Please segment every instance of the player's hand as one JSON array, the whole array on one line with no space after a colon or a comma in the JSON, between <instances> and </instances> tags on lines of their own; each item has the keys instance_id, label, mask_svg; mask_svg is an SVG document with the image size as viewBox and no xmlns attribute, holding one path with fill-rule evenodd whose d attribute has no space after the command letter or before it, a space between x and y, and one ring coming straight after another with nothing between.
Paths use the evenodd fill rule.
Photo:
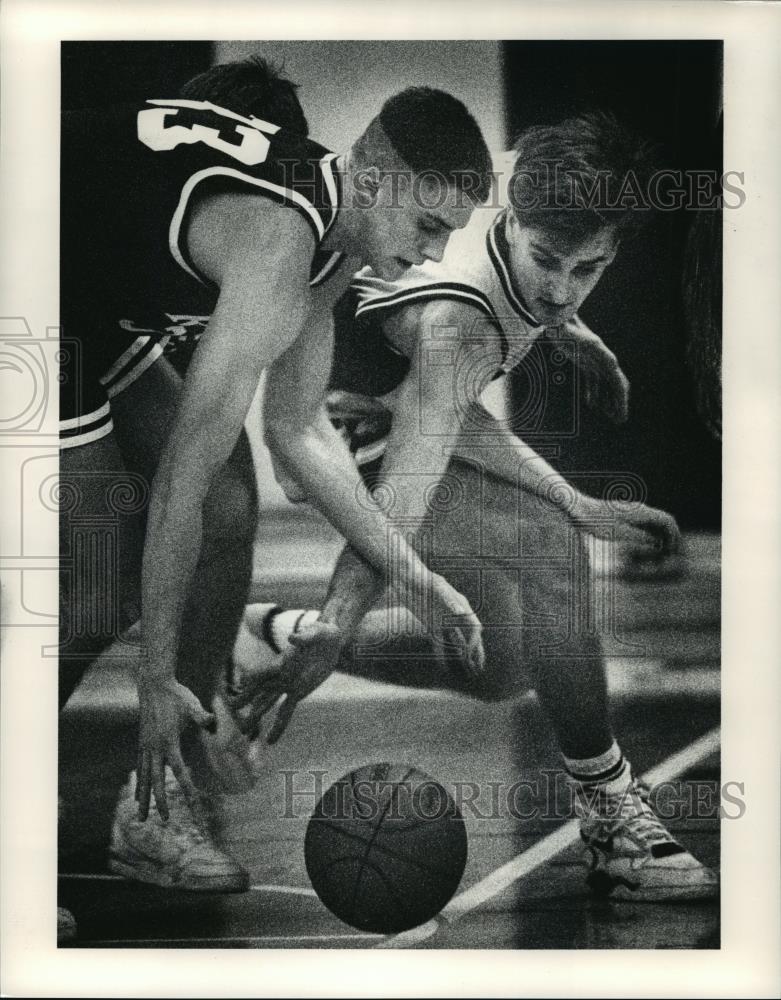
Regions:
<instances>
[{"instance_id":1,"label":"player's hand","mask_svg":"<svg viewBox=\"0 0 781 1000\"><path fill-rule=\"evenodd\" d=\"M591 331L577 316L563 325L562 330L565 337L571 337L575 340L573 356L578 368L585 401L588 406L598 408L615 423L624 423L628 418L630 385L615 356L598 336Z\"/></svg>"},{"instance_id":2,"label":"player's hand","mask_svg":"<svg viewBox=\"0 0 781 1000\"><path fill-rule=\"evenodd\" d=\"M434 593L435 597L434 618L434 639L446 662L452 655L445 652L448 647L456 647L456 655L464 669L472 676L478 676L483 672L485 665L485 655L482 640L482 625L466 598L453 587L441 576L434 574Z\"/></svg>"},{"instance_id":3,"label":"player's hand","mask_svg":"<svg viewBox=\"0 0 781 1000\"><path fill-rule=\"evenodd\" d=\"M160 815L165 821L170 817L165 791L165 766L170 766L191 808L197 808L198 795L181 755L180 736L182 724L187 717L206 729L214 725L214 716L205 710L192 692L173 678L151 678L142 671L138 683L139 705L139 745L136 795L139 807L139 819L146 820L153 795Z\"/></svg>"},{"instance_id":4,"label":"player's hand","mask_svg":"<svg viewBox=\"0 0 781 1000\"><path fill-rule=\"evenodd\" d=\"M611 502L610 506L618 515L618 537L630 541L636 546L647 550L649 555L664 556L673 555L681 552L681 534L675 518L667 512L642 504L615 502Z\"/></svg>"},{"instance_id":5,"label":"player's hand","mask_svg":"<svg viewBox=\"0 0 781 1000\"><path fill-rule=\"evenodd\" d=\"M678 554L681 549L681 534L674 517L663 511L638 502L620 501L605 501L584 497L578 505L579 519L584 529L598 537L614 539L627 544L640 553L658 558Z\"/></svg>"},{"instance_id":6,"label":"player's hand","mask_svg":"<svg viewBox=\"0 0 781 1000\"><path fill-rule=\"evenodd\" d=\"M279 665L272 671L266 672L262 678L242 694L238 707L249 704L251 709L243 717L242 728L252 737L257 734L262 717L284 696L267 739L268 744L274 744L283 735L298 704L324 682L337 666L344 643L343 634L335 624L319 620L291 634L287 639L292 648L283 652Z\"/></svg>"}]
</instances>

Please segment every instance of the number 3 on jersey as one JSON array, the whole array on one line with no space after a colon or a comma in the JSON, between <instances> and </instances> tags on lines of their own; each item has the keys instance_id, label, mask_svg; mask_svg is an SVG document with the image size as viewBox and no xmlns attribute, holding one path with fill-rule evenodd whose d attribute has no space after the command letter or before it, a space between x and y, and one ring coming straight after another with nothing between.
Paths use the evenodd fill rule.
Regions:
<instances>
[{"instance_id":1,"label":"number 3 on jersey","mask_svg":"<svg viewBox=\"0 0 781 1000\"><path fill-rule=\"evenodd\" d=\"M279 127L257 119L246 118L206 102L172 102L165 107L150 107L139 112L137 120L138 139L154 151L168 151L181 144L203 143L216 150L232 157L247 166L260 164L266 160L270 147L269 137L279 131Z\"/></svg>"}]
</instances>

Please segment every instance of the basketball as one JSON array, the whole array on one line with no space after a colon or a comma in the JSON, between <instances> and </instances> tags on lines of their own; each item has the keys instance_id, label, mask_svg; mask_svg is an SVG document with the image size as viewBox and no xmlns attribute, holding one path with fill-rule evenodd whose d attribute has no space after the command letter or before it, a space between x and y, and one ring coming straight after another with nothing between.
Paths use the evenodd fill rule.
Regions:
<instances>
[{"instance_id":1,"label":"basketball","mask_svg":"<svg viewBox=\"0 0 781 1000\"><path fill-rule=\"evenodd\" d=\"M464 821L453 798L439 782L416 768L397 763L370 764L343 776L324 793L309 820L305 841L306 870L320 899L337 917L359 930L380 933L397 933L417 926L436 916L453 896L461 880L467 857L467 837Z\"/></svg>"}]
</instances>

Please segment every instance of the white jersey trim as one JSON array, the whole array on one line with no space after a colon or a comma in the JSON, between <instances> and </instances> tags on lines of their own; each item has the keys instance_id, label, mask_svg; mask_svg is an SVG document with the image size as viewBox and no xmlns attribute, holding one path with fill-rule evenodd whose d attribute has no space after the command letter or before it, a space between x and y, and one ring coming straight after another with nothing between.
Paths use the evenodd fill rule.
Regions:
<instances>
[{"instance_id":1,"label":"white jersey trim","mask_svg":"<svg viewBox=\"0 0 781 1000\"><path fill-rule=\"evenodd\" d=\"M381 457L387 449L388 438L386 436L371 443L357 448L354 454L355 463L359 467L370 463Z\"/></svg>"},{"instance_id":2,"label":"white jersey trim","mask_svg":"<svg viewBox=\"0 0 781 1000\"><path fill-rule=\"evenodd\" d=\"M466 287L459 288L453 287L453 283L433 284L396 292L383 296L377 296L360 304L356 310L356 316L378 309L387 309L406 304L412 301L430 299L456 299L476 306L493 320L497 319L488 298L477 290L470 290Z\"/></svg>"},{"instance_id":3,"label":"white jersey trim","mask_svg":"<svg viewBox=\"0 0 781 1000\"><path fill-rule=\"evenodd\" d=\"M202 181L210 177L221 176L231 177L259 188L270 191L295 204L307 213L321 241L325 233L325 226L317 210L305 197L298 192L266 180L250 176L236 169L227 167L210 167L193 174L184 184L178 205L172 217L169 229L169 249L174 259L180 267L203 285L203 278L189 266L182 253L179 244L180 230L190 198L196 186Z\"/></svg>"},{"instance_id":4,"label":"white jersey trim","mask_svg":"<svg viewBox=\"0 0 781 1000\"><path fill-rule=\"evenodd\" d=\"M60 451L86 445L98 440L108 435L113 432L113 421L109 420L108 422L93 430L77 436L69 437L60 439L59 444Z\"/></svg>"},{"instance_id":5,"label":"white jersey trim","mask_svg":"<svg viewBox=\"0 0 781 1000\"><path fill-rule=\"evenodd\" d=\"M86 426L95 422L100 419L109 415L110 411L109 403L107 402L95 411L72 418L65 419L59 421L59 432L75 429L81 426Z\"/></svg>"},{"instance_id":6,"label":"white jersey trim","mask_svg":"<svg viewBox=\"0 0 781 1000\"><path fill-rule=\"evenodd\" d=\"M134 356L146 348L150 337L139 336L100 378L99 381L104 384L108 383L117 377ZM142 332L157 336L157 331L150 329ZM122 326L122 320L119 325Z\"/></svg>"},{"instance_id":7,"label":"white jersey trim","mask_svg":"<svg viewBox=\"0 0 781 1000\"><path fill-rule=\"evenodd\" d=\"M331 255L326 263L316 275L309 280L310 287L314 287L322 282L337 270L344 258L343 252L339 251L335 251Z\"/></svg>"},{"instance_id":8,"label":"white jersey trim","mask_svg":"<svg viewBox=\"0 0 781 1000\"><path fill-rule=\"evenodd\" d=\"M59 445L60 449L67 449L89 444L113 432L113 424L108 401L90 413L82 414L73 418L59 420L59 432L60 436Z\"/></svg>"},{"instance_id":9,"label":"white jersey trim","mask_svg":"<svg viewBox=\"0 0 781 1000\"><path fill-rule=\"evenodd\" d=\"M515 293L509 269L500 251L497 241L496 234L497 229L506 215L500 214L488 230L489 257L498 275L503 292L511 306L522 318L534 328L542 326L537 319L533 317Z\"/></svg>"},{"instance_id":10,"label":"white jersey trim","mask_svg":"<svg viewBox=\"0 0 781 1000\"><path fill-rule=\"evenodd\" d=\"M334 223L338 214L339 207L339 201L338 190L334 170L334 164L338 156L336 153L328 153L321 159L320 164L323 177L328 195L331 202L331 217L325 229L326 233L330 230Z\"/></svg>"},{"instance_id":11,"label":"white jersey trim","mask_svg":"<svg viewBox=\"0 0 781 1000\"><path fill-rule=\"evenodd\" d=\"M145 355L120 379L106 390L109 399L115 397L142 375L163 353L165 345L169 338L167 337L156 343L154 347ZM101 382L105 381L101 378Z\"/></svg>"}]
</instances>

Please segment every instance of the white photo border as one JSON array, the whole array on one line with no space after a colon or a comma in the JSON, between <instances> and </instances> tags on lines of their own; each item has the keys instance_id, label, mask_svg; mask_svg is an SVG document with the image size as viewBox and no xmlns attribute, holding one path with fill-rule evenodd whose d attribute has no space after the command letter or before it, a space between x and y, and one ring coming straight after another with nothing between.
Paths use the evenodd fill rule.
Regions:
<instances>
[{"instance_id":1,"label":"white photo border","mask_svg":"<svg viewBox=\"0 0 781 1000\"><path fill-rule=\"evenodd\" d=\"M573 996L778 996L781 929L779 882L779 625L779 422L780 357L779 153L781 74L781 6L774 4L606 0L474 2L319 3L307 0L286 6L264 0L213 3L133 0L120 4L66 0L5 0L0 11L0 69L2 74L0 318L25 317L39 339L58 314L58 228L59 50L63 39L338 39L342 38L723 39L725 43L725 169L745 172L746 204L725 219L724 274L723 774L745 784L746 815L722 826L722 948L718 951L616 952L544 951L377 952L307 951L304 963L296 951L56 950L53 931L56 881L56 672L40 656L41 645L57 643L53 627L2 630L1 887L2 994L22 996ZM56 452L56 426L46 422L30 446L0 447L3 475L18 469L20 456ZM56 552L56 515L42 511L36 529L43 549ZM3 580L3 615L20 598L9 574ZM4 542L16 528L18 511L6 507L0 522ZM56 607L51 593L45 593L41 604Z\"/></svg>"}]
</instances>

